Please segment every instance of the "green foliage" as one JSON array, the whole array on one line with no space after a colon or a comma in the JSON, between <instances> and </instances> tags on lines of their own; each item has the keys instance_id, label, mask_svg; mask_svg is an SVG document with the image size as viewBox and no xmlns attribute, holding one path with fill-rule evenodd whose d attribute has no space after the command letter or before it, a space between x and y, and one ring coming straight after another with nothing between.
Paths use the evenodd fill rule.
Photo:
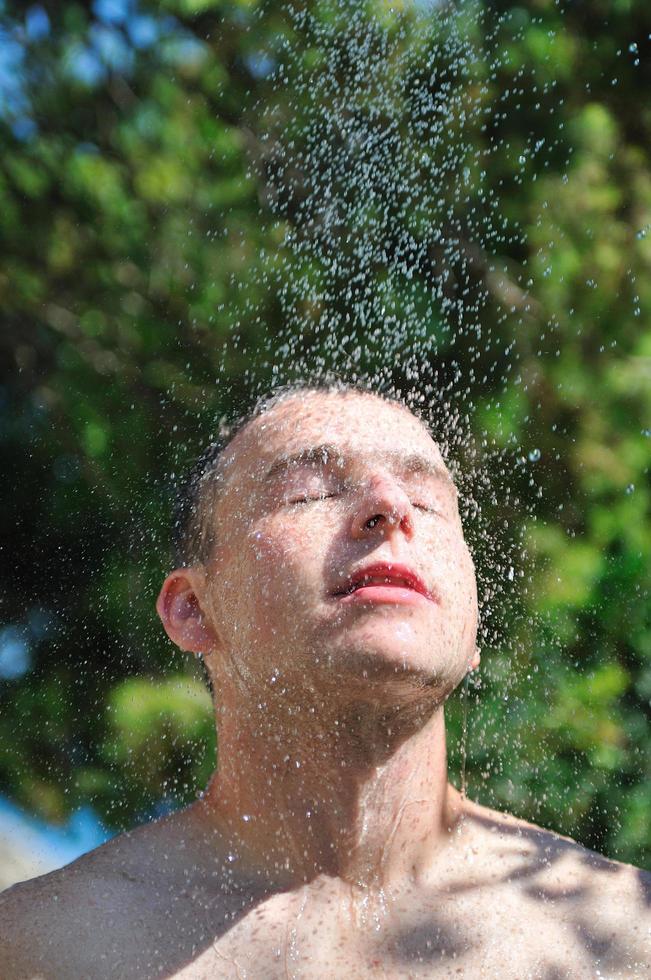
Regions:
<instances>
[{"instance_id":1,"label":"green foliage","mask_svg":"<svg viewBox=\"0 0 651 980\"><path fill-rule=\"evenodd\" d=\"M253 370L263 383L286 337L288 309L304 324L301 353L328 355L319 327L326 314L342 321L356 296L349 280L326 303L318 293L327 268L322 254L288 248L287 230L304 233L308 136L318 131L343 153L340 133L325 126L338 95L330 86L328 51L279 4L182 0L139 8L158 25L156 42L135 44L125 23L114 28L123 55L94 54L94 72L81 72L80 53L95 50L97 18L86 4L46 4L50 28L37 36L25 29L26 8L16 3L2 6L4 26L22 52L17 93L0 112L0 264L2 444L2 623L20 630L32 654L31 670L2 684L0 720L0 769L5 791L33 810L54 819L90 800L115 829L154 810L161 796L182 803L207 781L214 747L211 716L200 678L162 636L152 609L168 561L167 532L173 472L186 467L223 414L242 402ZM423 191L418 208L394 195L388 207L377 188L351 213L337 246L352 263L356 240L376 229L394 246L406 232L422 244L434 216L466 246L481 232L490 247L457 272L473 296L484 296L485 346L467 328L452 342L442 310L431 310L430 269L392 277L385 268L362 270L398 318L420 325L405 347L424 336L439 343L422 372L452 376L446 345L470 390L471 423L478 445L521 446L523 462L508 475L525 508L484 502L507 539L525 535L529 555L495 600L504 635L484 648L480 681L470 685L468 756L470 794L573 836L615 858L648 864L651 832L646 786L651 772L651 545L649 468L651 452L651 111L638 94L649 89L651 12L645 3L558 6L541 0L533 12L498 3L465 12L478 55L454 80L455 116L438 159L415 159L409 86L376 126L398 119L405 147L387 169L421 176ZM433 57L446 78L435 13L430 34L414 34L412 5L368 4L366 17L398 41L378 78L430 78ZM274 88L259 57L275 58L288 38L299 52L285 89ZM364 339L367 370L386 354L382 337L356 323L344 348ZM348 109L368 127L374 99L371 80ZM453 775L459 766L460 704L449 704ZM341 175L315 174L325 187L365 163L352 147ZM429 178L456 151L461 155L435 188ZM305 4L323 24L332 14L328 3ZM503 601L517 586L521 605ZM392 378L409 385L399 363ZM346 22L332 21L346 42Z\"/></svg>"},{"instance_id":2,"label":"green foliage","mask_svg":"<svg viewBox=\"0 0 651 980\"><path fill-rule=\"evenodd\" d=\"M127 769L135 774L134 787L141 795L140 804L144 811L150 801L164 794L177 801L191 798L197 786L205 786L213 770L215 761L214 717L211 700L205 686L199 679L185 678L150 681L132 677L116 685L110 692L107 707L109 722L107 734L101 754L115 769Z\"/></svg>"}]
</instances>

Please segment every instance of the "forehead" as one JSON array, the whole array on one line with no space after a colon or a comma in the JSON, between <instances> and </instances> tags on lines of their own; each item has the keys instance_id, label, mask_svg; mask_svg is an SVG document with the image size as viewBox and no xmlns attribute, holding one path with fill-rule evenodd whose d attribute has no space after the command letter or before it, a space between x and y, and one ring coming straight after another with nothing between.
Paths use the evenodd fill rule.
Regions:
<instances>
[{"instance_id":1,"label":"forehead","mask_svg":"<svg viewBox=\"0 0 651 980\"><path fill-rule=\"evenodd\" d=\"M280 457L301 452L310 447L326 444L337 448L344 457L395 455L397 449L405 454L416 453L429 458L440 466L444 466L440 452L424 425L405 407L370 394L352 392L307 392L288 396L246 426L233 440L226 453L223 472L228 482L237 477L254 476L266 471L267 467Z\"/></svg>"}]
</instances>

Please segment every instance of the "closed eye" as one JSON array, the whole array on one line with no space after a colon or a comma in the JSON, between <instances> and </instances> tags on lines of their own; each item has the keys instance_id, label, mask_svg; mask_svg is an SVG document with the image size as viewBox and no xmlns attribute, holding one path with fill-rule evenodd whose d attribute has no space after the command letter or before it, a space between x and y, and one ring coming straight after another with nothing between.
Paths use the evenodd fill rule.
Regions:
<instances>
[{"instance_id":1,"label":"closed eye","mask_svg":"<svg viewBox=\"0 0 651 980\"><path fill-rule=\"evenodd\" d=\"M435 506L429 505L412 501L412 506L416 509L427 513L436 514L440 514L440 512Z\"/></svg>"},{"instance_id":2,"label":"closed eye","mask_svg":"<svg viewBox=\"0 0 651 980\"><path fill-rule=\"evenodd\" d=\"M292 504L305 503L323 500L336 496L336 494L332 492L328 493L317 493L308 495L304 495L290 499L288 503Z\"/></svg>"}]
</instances>

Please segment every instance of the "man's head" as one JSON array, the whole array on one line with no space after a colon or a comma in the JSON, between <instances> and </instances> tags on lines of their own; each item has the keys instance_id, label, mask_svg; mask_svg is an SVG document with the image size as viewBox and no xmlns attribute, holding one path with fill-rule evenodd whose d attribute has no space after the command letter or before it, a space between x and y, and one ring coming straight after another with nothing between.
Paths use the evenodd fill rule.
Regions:
<instances>
[{"instance_id":1,"label":"man's head","mask_svg":"<svg viewBox=\"0 0 651 980\"><path fill-rule=\"evenodd\" d=\"M202 652L218 689L223 671L247 695L276 688L313 690L338 697L401 697L405 691L429 691L438 698L447 697L475 661L477 604L474 568L464 540L457 505L456 491L439 450L423 424L403 405L368 392L344 389L289 391L269 401L242 426L194 483L193 511L186 513L184 563L165 582L157 607L170 637L182 648Z\"/></svg>"}]
</instances>

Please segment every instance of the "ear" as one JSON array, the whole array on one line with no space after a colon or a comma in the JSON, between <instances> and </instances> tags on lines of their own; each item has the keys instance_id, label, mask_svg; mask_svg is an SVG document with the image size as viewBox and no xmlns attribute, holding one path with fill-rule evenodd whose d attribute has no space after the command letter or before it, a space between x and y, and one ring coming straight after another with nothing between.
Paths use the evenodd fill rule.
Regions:
<instances>
[{"instance_id":1,"label":"ear","mask_svg":"<svg viewBox=\"0 0 651 980\"><path fill-rule=\"evenodd\" d=\"M181 650L204 654L213 651L217 645L217 637L208 620L202 611L197 593L198 581L198 570L190 568L186 569L180 568L168 575L161 589L156 606L158 614L169 637Z\"/></svg>"},{"instance_id":2,"label":"ear","mask_svg":"<svg viewBox=\"0 0 651 980\"><path fill-rule=\"evenodd\" d=\"M474 654L469 663L469 671L473 671L479 667L481 658L479 647L475 647Z\"/></svg>"}]
</instances>

